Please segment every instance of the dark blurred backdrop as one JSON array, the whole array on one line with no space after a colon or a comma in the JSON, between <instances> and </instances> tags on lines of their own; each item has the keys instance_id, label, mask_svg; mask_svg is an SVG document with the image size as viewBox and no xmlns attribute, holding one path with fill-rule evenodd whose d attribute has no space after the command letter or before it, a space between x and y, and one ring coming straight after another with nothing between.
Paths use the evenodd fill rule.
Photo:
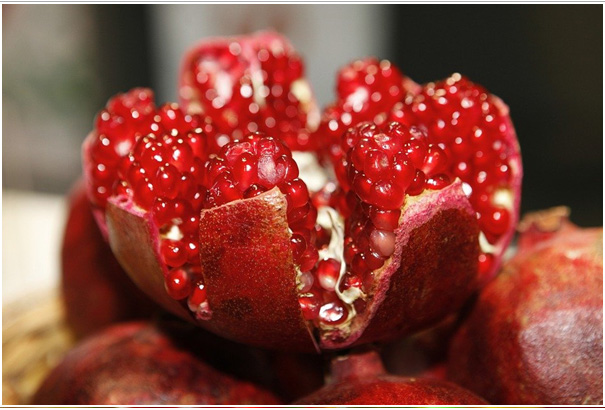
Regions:
<instances>
[{"instance_id":1,"label":"dark blurred backdrop","mask_svg":"<svg viewBox=\"0 0 605 410\"><path fill-rule=\"evenodd\" d=\"M497 94L509 105L522 149L525 172L522 205L523 212L563 204L572 207L572 220L581 225L603 225L603 5L205 5L193 6L163 5L3 5L3 189L9 188L64 193L79 174L79 145L91 127L94 115L112 94L137 86L153 86L160 102L175 99L178 57L195 39L210 35L225 35L272 27L286 34L306 60L308 74L322 104L330 102L337 67L369 54L392 60L417 83L440 79L458 71Z\"/></svg>"}]
</instances>

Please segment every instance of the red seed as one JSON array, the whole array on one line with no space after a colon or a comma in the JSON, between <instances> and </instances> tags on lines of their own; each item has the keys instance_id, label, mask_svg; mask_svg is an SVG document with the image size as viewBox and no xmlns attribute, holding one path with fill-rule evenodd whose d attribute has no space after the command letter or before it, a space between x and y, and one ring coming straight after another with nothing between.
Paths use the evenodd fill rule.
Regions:
<instances>
[{"instance_id":1,"label":"red seed","mask_svg":"<svg viewBox=\"0 0 605 410\"><path fill-rule=\"evenodd\" d=\"M317 266L316 274L318 281L319 285L324 289L328 291L332 291L335 289L340 273L341 264L337 261L335 259L329 258L320 261Z\"/></svg>"},{"instance_id":2,"label":"red seed","mask_svg":"<svg viewBox=\"0 0 605 410\"><path fill-rule=\"evenodd\" d=\"M191 290L191 284L188 272L182 268L175 268L170 271L167 276L165 282L165 286L166 290L170 297L176 300L180 300L186 298L190 294Z\"/></svg>"},{"instance_id":3,"label":"red seed","mask_svg":"<svg viewBox=\"0 0 605 410\"><path fill-rule=\"evenodd\" d=\"M394 231L398 227L399 219L401 213L399 209L395 210L386 210L375 207L372 207L370 211L370 218L374 226L379 229L389 231Z\"/></svg>"},{"instance_id":4,"label":"red seed","mask_svg":"<svg viewBox=\"0 0 605 410\"><path fill-rule=\"evenodd\" d=\"M299 298L299 302L302 314L305 320L313 320L317 318L319 314L319 312L321 305L321 300L319 295L311 293L311 296L304 296Z\"/></svg>"},{"instance_id":5,"label":"red seed","mask_svg":"<svg viewBox=\"0 0 605 410\"><path fill-rule=\"evenodd\" d=\"M175 267L179 267L183 265L187 262L188 258L188 254L187 250L185 246L181 241L163 240L161 246L161 253L165 263L170 266Z\"/></svg>"},{"instance_id":6,"label":"red seed","mask_svg":"<svg viewBox=\"0 0 605 410\"><path fill-rule=\"evenodd\" d=\"M309 200L309 193L306 184L300 179L295 179L284 183L282 191L286 196L288 204L288 209L292 209L301 207L307 204Z\"/></svg>"},{"instance_id":7,"label":"red seed","mask_svg":"<svg viewBox=\"0 0 605 410\"><path fill-rule=\"evenodd\" d=\"M405 199L405 193L403 189L390 181L380 181L372 185L370 196L370 204L387 209L398 209L402 207Z\"/></svg>"},{"instance_id":8,"label":"red seed","mask_svg":"<svg viewBox=\"0 0 605 410\"><path fill-rule=\"evenodd\" d=\"M342 323L346 320L348 316L348 312L342 301L336 299L336 301L324 304L320 309L319 314L319 318L323 323L331 325L336 325Z\"/></svg>"},{"instance_id":9,"label":"red seed","mask_svg":"<svg viewBox=\"0 0 605 410\"><path fill-rule=\"evenodd\" d=\"M188 300L188 306L191 311L197 311L200 305L207 301L207 295L205 286L203 281L198 281L195 285Z\"/></svg>"},{"instance_id":10,"label":"red seed","mask_svg":"<svg viewBox=\"0 0 605 410\"><path fill-rule=\"evenodd\" d=\"M494 235L498 236L504 234L508 230L510 222L510 216L509 211L504 208L500 207L496 207L489 212L481 215L480 222L483 229Z\"/></svg>"}]
</instances>

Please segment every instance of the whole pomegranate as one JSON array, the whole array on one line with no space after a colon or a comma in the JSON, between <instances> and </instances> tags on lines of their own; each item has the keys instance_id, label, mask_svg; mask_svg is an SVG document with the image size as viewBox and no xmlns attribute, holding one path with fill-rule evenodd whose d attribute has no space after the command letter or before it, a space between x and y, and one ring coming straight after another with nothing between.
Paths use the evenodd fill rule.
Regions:
<instances>
[{"instance_id":1,"label":"whole pomegranate","mask_svg":"<svg viewBox=\"0 0 605 410\"><path fill-rule=\"evenodd\" d=\"M136 287L115 258L108 244L102 236L93 216L91 205L87 197L83 181L79 180L73 187L68 199L68 215L64 233L61 251L61 289L65 308L66 320L77 335L81 337L91 334L115 322L151 316L153 312L158 310L157 305Z\"/></svg>"},{"instance_id":2,"label":"whole pomegranate","mask_svg":"<svg viewBox=\"0 0 605 410\"><path fill-rule=\"evenodd\" d=\"M299 405L455 405L488 404L483 400L472 393L452 383L435 379L411 378L390 375L386 373L377 353L372 351L334 358L331 364L331 373L325 386L316 392L295 402Z\"/></svg>"},{"instance_id":3,"label":"whole pomegranate","mask_svg":"<svg viewBox=\"0 0 605 410\"><path fill-rule=\"evenodd\" d=\"M32 404L39 405L221 405L279 404L279 400L267 391L215 369L204 362L187 344L183 345L182 338L174 338L159 325L143 322L131 322L112 326L87 339L69 352L63 360L46 378L34 396ZM207 346L203 343L196 346L200 351ZM207 355L213 354L210 350Z\"/></svg>"},{"instance_id":4,"label":"whole pomegranate","mask_svg":"<svg viewBox=\"0 0 605 410\"><path fill-rule=\"evenodd\" d=\"M504 267L500 275L483 290L469 317L455 336L450 350L448 372L450 378L497 404L521 404L558 405L603 404L603 228L578 228L567 220L567 208L555 208L550 210L528 215L520 224L521 235L518 252Z\"/></svg>"},{"instance_id":5,"label":"whole pomegranate","mask_svg":"<svg viewBox=\"0 0 605 410\"><path fill-rule=\"evenodd\" d=\"M139 287L169 310L229 339L259 346L302 351L318 351L395 338L432 325L460 307L470 294L489 278L511 236L518 209L521 172L519 150L506 105L483 89L457 74L440 83L416 86L385 63L362 64L353 76L341 74L338 93L371 97L347 99L341 119L350 126L324 136L322 129L340 129L337 123L313 130L298 114L304 105L294 90L297 79L288 86L294 98L285 112L294 116L279 117L280 126L264 128L258 124L275 124L281 96L249 118L250 101L238 105L231 86L238 84L242 98L261 83L260 97L279 87L271 82L285 76L284 64L299 60L280 38L259 36L204 43L185 59L195 54L195 76L184 68L186 87L203 89L185 95L186 112L174 103L156 109L150 90L137 89L110 99L83 146L85 176L98 219L118 260ZM310 191L288 146L290 130L309 135L320 152L330 149L337 178L319 197ZM231 110L245 119L246 130L262 129L244 136L239 119L233 126L221 116ZM254 71L261 64L258 85ZM234 101L216 95L230 95Z\"/></svg>"}]
</instances>

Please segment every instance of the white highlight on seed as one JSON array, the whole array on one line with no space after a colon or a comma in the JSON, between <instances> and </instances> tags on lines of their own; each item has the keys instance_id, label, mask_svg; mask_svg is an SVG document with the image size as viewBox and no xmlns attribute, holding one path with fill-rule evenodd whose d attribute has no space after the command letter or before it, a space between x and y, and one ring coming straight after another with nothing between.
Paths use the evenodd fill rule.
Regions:
<instances>
[{"instance_id":1,"label":"white highlight on seed","mask_svg":"<svg viewBox=\"0 0 605 410\"><path fill-rule=\"evenodd\" d=\"M465 195L469 198L472 193L472 188L468 183L464 182L462 184L462 189Z\"/></svg>"}]
</instances>

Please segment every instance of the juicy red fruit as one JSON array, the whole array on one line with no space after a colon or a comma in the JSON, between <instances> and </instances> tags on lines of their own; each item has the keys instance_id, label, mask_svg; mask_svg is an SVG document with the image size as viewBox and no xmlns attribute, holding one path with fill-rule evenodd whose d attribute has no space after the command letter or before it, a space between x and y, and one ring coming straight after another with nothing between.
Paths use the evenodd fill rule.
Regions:
<instances>
[{"instance_id":1,"label":"juicy red fruit","mask_svg":"<svg viewBox=\"0 0 605 410\"><path fill-rule=\"evenodd\" d=\"M406 125L423 127L427 130L428 142L442 149L428 154L434 162L428 167L443 167L442 172L452 178L460 178L466 185L470 201L476 211L483 238L480 259L481 272L484 282L490 279L498 268L501 256L510 241L519 214L520 184L522 172L516 136L505 105L497 98L459 74L455 74L445 80L426 84L418 94L409 94L405 99L394 106L389 118Z\"/></svg>"},{"instance_id":2,"label":"juicy red fruit","mask_svg":"<svg viewBox=\"0 0 605 410\"><path fill-rule=\"evenodd\" d=\"M310 88L304 76L304 63L287 39L271 32L261 32L251 36L212 39L198 44L189 50L183 62L180 80L180 101L189 112L206 114L213 120L226 140L240 139L252 132L262 132L283 139L292 150L308 150L312 142L307 131L317 128L319 113Z\"/></svg>"},{"instance_id":3,"label":"juicy red fruit","mask_svg":"<svg viewBox=\"0 0 605 410\"><path fill-rule=\"evenodd\" d=\"M209 120L193 115L186 114L175 104L166 104L156 109L152 90L144 88L135 88L126 93L116 95L108 101L105 109L98 113L95 123L95 128L85 144L84 153L85 160L84 172L87 177L89 186L89 198L97 207L104 208L109 197L114 193L119 177L118 171L124 167L123 160L128 156L137 140L150 134L157 135L174 132L183 132L195 129L200 129L214 137L207 142L216 150L215 134L212 125ZM140 187L141 191L145 191L145 187Z\"/></svg>"},{"instance_id":4,"label":"juicy red fruit","mask_svg":"<svg viewBox=\"0 0 605 410\"><path fill-rule=\"evenodd\" d=\"M324 154L330 158L335 167L336 174L342 182L346 172L341 165L341 158L347 153L342 151L340 142L343 134L351 127L362 121L372 121L380 124L384 123L393 105L402 100L407 92L415 89L416 85L409 79L402 74L398 68L386 60L379 61L373 57L355 61L340 70L337 77L337 100L325 109L322 115L320 124L314 137L318 139L324 139Z\"/></svg>"},{"instance_id":5,"label":"juicy red fruit","mask_svg":"<svg viewBox=\"0 0 605 410\"><path fill-rule=\"evenodd\" d=\"M395 251L396 229L399 225L399 219L407 198L419 195L426 189L437 190L449 185L451 181L450 176L445 173L448 163L447 155L438 145L429 143L426 134L415 128L410 129L401 124L393 122L386 124L383 128L368 122L350 128L343 138L341 147L346 156L341 160L347 172L347 179L341 184L352 187L348 195L353 195L351 202L355 204L346 226L346 259L350 266L343 283L358 283L363 293L369 293L368 285L372 283L372 272L382 267L384 263Z\"/></svg>"},{"instance_id":6,"label":"juicy red fruit","mask_svg":"<svg viewBox=\"0 0 605 410\"><path fill-rule=\"evenodd\" d=\"M368 61L342 73L339 102L348 109L353 126L347 134L336 134L336 174L341 185L311 200L309 189L299 178L299 169L286 145L278 141L290 132L244 135L216 150L193 155L171 155L173 144L182 142L186 154L197 129L155 133L136 138L131 152L120 161L119 179L106 210L108 233L114 252L135 281L169 309L219 334L243 342L268 347L307 350L334 349L392 338L429 326L460 307L477 285L478 264L489 270L494 253L479 254L479 238L488 245L487 234L480 236L477 215L467 197L475 187L456 178L451 169L457 157L432 135L428 126L385 122L393 105L422 91L388 63ZM186 58L182 96L187 99L188 111L228 117L215 119L228 132L236 131L251 105L269 101L264 87L271 81L288 81L284 65L262 49L280 43L269 35L206 42ZM505 213L492 212L489 217L491 230L500 231L506 224ZM204 83L203 97L192 83L199 80ZM200 132L200 139L211 146L212 136ZM200 72L191 78L191 61ZM333 137L320 140L334 148ZM301 131L294 121L291 130ZM363 117L373 121L358 124ZM493 199L484 195L487 205Z\"/></svg>"},{"instance_id":7,"label":"juicy red fruit","mask_svg":"<svg viewBox=\"0 0 605 410\"><path fill-rule=\"evenodd\" d=\"M255 197L276 187L285 195L287 202L287 220L292 233L291 240L295 263L303 271L309 271L315 264L318 258L314 243L314 230L317 213L316 209L310 201L309 193L304 182L298 178L298 166L292 158L290 150L281 141L257 133L248 136L240 141L230 143L223 147L220 153L209 161L207 168L207 181L208 191L204 204L207 209L240 199Z\"/></svg>"}]
</instances>

